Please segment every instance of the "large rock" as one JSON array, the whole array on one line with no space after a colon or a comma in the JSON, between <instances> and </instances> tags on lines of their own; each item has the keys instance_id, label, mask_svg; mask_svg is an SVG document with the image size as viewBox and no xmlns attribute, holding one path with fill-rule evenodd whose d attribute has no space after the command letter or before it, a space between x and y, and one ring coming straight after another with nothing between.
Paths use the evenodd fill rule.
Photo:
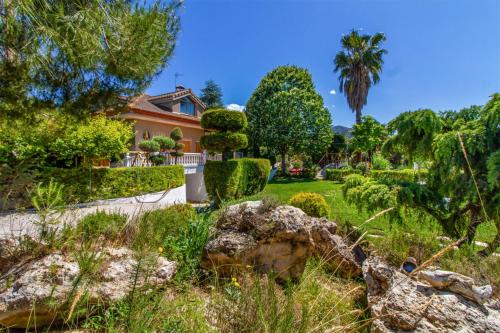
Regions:
<instances>
[{"instance_id":1,"label":"large rock","mask_svg":"<svg viewBox=\"0 0 500 333\"><path fill-rule=\"evenodd\" d=\"M302 275L308 258L314 254L320 254L327 262L344 275L357 276L361 274L360 258L355 253L336 233L336 224L324 218L316 218L308 216L301 210L292 206L268 207L261 201L252 201L228 207L226 211L222 213L216 224L215 237L205 246L202 264L206 269L215 268L219 274L228 275L240 268L250 266L257 272L273 272L281 279L297 279Z\"/></svg>"},{"instance_id":2,"label":"large rock","mask_svg":"<svg viewBox=\"0 0 500 333\"><path fill-rule=\"evenodd\" d=\"M372 324L372 332L434 332L438 333L449 332L471 332L484 333L489 332L493 333L500 332L500 312L497 304L492 302L481 304L453 291L446 288L454 283L443 282L438 290L426 281L435 279L430 277L432 273L425 271L424 273L428 278L421 281L401 273L388 265L378 257L371 257L363 262L363 275L368 287L368 300L372 316L374 320ZM455 276L450 280L455 281L459 278L465 280ZM435 276L444 276L439 271ZM453 275L448 273L448 277ZM447 279L442 277L442 281Z\"/></svg>"},{"instance_id":3,"label":"large rock","mask_svg":"<svg viewBox=\"0 0 500 333\"><path fill-rule=\"evenodd\" d=\"M137 266L137 262L132 251L125 248L108 248L97 254L99 264L97 272L91 279L83 279L79 285L75 281L81 277L80 267L75 258L66 256L62 253L54 253L19 267L13 267L0 281L0 324L9 327L20 328L31 327L35 324L34 314L36 314L36 325L40 327L66 316L73 300L81 292L88 296L90 301L97 300L106 303L123 299L132 289L133 276ZM159 285L163 284L171 279L175 272L175 263L167 260L162 257L153 257L148 263L147 267L151 267L149 272L137 280L136 288L146 284ZM145 267L140 270L144 271Z\"/></svg>"}]
</instances>

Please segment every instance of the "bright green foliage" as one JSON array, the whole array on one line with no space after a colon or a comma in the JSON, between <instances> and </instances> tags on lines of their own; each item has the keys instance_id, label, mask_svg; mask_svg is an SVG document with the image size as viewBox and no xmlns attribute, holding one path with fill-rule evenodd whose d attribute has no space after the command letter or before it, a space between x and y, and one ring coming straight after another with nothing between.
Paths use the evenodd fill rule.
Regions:
<instances>
[{"instance_id":1,"label":"bright green foliage","mask_svg":"<svg viewBox=\"0 0 500 333\"><path fill-rule=\"evenodd\" d=\"M390 162L379 153L377 153L373 156L372 163L372 169L375 170L386 170L390 168Z\"/></svg>"},{"instance_id":2,"label":"bright green foliage","mask_svg":"<svg viewBox=\"0 0 500 333\"><path fill-rule=\"evenodd\" d=\"M200 100L205 104L207 109L216 108L220 108L223 106L222 95L222 91L220 87L216 82L212 80L205 81L205 88L201 89Z\"/></svg>"},{"instance_id":3,"label":"bright green foliage","mask_svg":"<svg viewBox=\"0 0 500 333\"><path fill-rule=\"evenodd\" d=\"M354 125L352 133L353 137L351 143L352 148L355 152L359 152L366 153L369 160L371 163L374 152L379 149L382 145L387 135L385 127L372 117L370 116L362 116L362 123Z\"/></svg>"},{"instance_id":4,"label":"bright green foliage","mask_svg":"<svg viewBox=\"0 0 500 333\"><path fill-rule=\"evenodd\" d=\"M426 159L432 157L432 144L436 134L440 132L443 126L443 121L431 110L425 109L412 112L404 112L388 123L388 132L393 135L384 143L383 150L387 153L399 152L405 154L411 161Z\"/></svg>"},{"instance_id":5,"label":"bright green foliage","mask_svg":"<svg viewBox=\"0 0 500 333\"><path fill-rule=\"evenodd\" d=\"M327 217L328 215L329 207L322 195L315 193L302 192L293 196L290 200L290 205L299 208L307 214L307 215L315 217Z\"/></svg>"},{"instance_id":6,"label":"bright green foliage","mask_svg":"<svg viewBox=\"0 0 500 333\"><path fill-rule=\"evenodd\" d=\"M374 179L383 181L388 182L396 182L400 181L405 182L415 182L413 183L421 182L426 180L428 176L428 170L426 169L415 170L411 169L391 170L376 170L372 169L369 173L369 176Z\"/></svg>"},{"instance_id":7,"label":"bright green foliage","mask_svg":"<svg viewBox=\"0 0 500 333\"><path fill-rule=\"evenodd\" d=\"M249 124L248 133L255 157L259 155L261 147L281 155L282 159L282 172L286 172L285 156L290 153L305 153L309 155L320 152L325 153L332 141L331 120L330 113L324 106L322 98L315 90L311 76L307 70L294 66L280 66L269 73L263 78L253 93L246 107L246 112Z\"/></svg>"},{"instance_id":8,"label":"bright green foliage","mask_svg":"<svg viewBox=\"0 0 500 333\"><path fill-rule=\"evenodd\" d=\"M19 0L5 2L3 18L0 22L0 49L4 50L4 56L0 57L0 108L2 116L16 117L33 115L43 106L81 115L108 107L117 107L123 105L122 96L131 96L140 93L163 68L173 52L179 25L177 11L181 2L146 4L117 0L106 1L98 0L83 1L47 0L37 1Z\"/></svg>"},{"instance_id":9,"label":"bright green foliage","mask_svg":"<svg viewBox=\"0 0 500 333\"><path fill-rule=\"evenodd\" d=\"M208 130L216 130L225 132L229 131L232 132L236 132L244 129L248 126L247 119L245 113L241 112L224 109L213 109L211 110L207 110L203 115L201 121L201 127Z\"/></svg>"},{"instance_id":10,"label":"bright green foliage","mask_svg":"<svg viewBox=\"0 0 500 333\"><path fill-rule=\"evenodd\" d=\"M175 147L175 141L171 138L164 136L156 136L151 140L158 143L160 148L159 150L163 152L167 150L172 149Z\"/></svg>"},{"instance_id":11,"label":"bright green foliage","mask_svg":"<svg viewBox=\"0 0 500 333\"><path fill-rule=\"evenodd\" d=\"M383 33L377 33L373 35L359 35L357 31L353 30L350 33L342 37L341 42L343 50L338 53L334 60L335 67L334 71L339 72L339 79L340 83L339 90L346 96L350 108L356 115L356 124L362 123L361 112L362 108L367 102L368 92L371 86L378 83L382 69L383 61L383 55L388 52L379 45L387 39Z\"/></svg>"},{"instance_id":12,"label":"bright green foliage","mask_svg":"<svg viewBox=\"0 0 500 333\"><path fill-rule=\"evenodd\" d=\"M98 211L96 212L85 216L79 221L75 231L77 237L82 238L83 241L90 241L98 239L102 236L106 241L115 241L123 230L127 220L127 214L112 213L108 213L104 211Z\"/></svg>"},{"instance_id":13,"label":"bright green foliage","mask_svg":"<svg viewBox=\"0 0 500 333\"><path fill-rule=\"evenodd\" d=\"M169 154L175 157L175 163L177 163L177 158L182 156L184 155L183 151L184 145L178 141L182 141L183 135L182 131L179 127L175 127L171 132L170 134L170 138L175 142L173 149L175 150Z\"/></svg>"},{"instance_id":14,"label":"bright green foliage","mask_svg":"<svg viewBox=\"0 0 500 333\"><path fill-rule=\"evenodd\" d=\"M156 152L160 151L160 145L157 141L153 140L142 140L138 145L140 149L149 153Z\"/></svg>"},{"instance_id":15,"label":"bright green foliage","mask_svg":"<svg viewBox=\"0 0 500 333\"><path fill-rule=\"evenodd\" d=\"M241 112L222 109L214 109L205 112L202 117L201 121L201 125L204 129L211 130L215 130L215 132L208 133L201 138L201 147L208 150L210 152L218 152L222 153L223 161L227 161L233 151L246 148L248 144L248 140L246 134L240 133L238 132L245 129L247 125L247 120L245 114Z\"/></svg>"},{"instance_id":16,"label":"bright green foliage","mask_svg":"<svg viewBox=\"0 0 500 333\"><path fill-rule=\"evenodd\" d=\"M328 180L343 182L345 178L349 175L354 174L358 174L362 173L358 170L350 168L346 168L344 169L326 169L325 174L325 178Z\"/></svg>"},{"instance_id":17,"label":"bright green foliage","mask_svg":"<svg viewBox=\"0 0 500 333\"><path fill-rule=\"evenodd\" d=\"M207 161L204 170L204 179L206 188L210 198L218 204L224 201L231 200L246 195L251 195L262 191L265 187L269 178L270 168L269 160L265 159L249 159L245 158L241 159L229 160L224 162L220 161Z\"/></svg>"}]
</instances>

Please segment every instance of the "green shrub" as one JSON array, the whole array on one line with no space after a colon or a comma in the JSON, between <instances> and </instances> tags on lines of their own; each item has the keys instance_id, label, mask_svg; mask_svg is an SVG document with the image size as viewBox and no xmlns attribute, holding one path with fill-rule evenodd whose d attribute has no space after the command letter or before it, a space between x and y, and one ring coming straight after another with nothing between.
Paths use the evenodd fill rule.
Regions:
<instances>
[{"instance_id":1,"label":"green shrub","mask_svg":"<svg viewBox=\"0 0 500 333\"><path fill-rule=\"evenodd\" d=\"M359 162L355 167L356 170L360 171L360 173L364 175L368 172L369 168L369 166L367 162Z\"/></svg>"},{"instance_id":2,"label":"green shrub","mask_svg":"<svg viewBox=\"0 0 500 333\"><path fill-rule=\"evenodd\" d=\"M196 218L196 213L190 204L178 204L165 208L146 212L139 220L137 235L134 238L134 242L135 246L144 245L147 243L147 247L156 248L162 245L167 237L172 236L176 236L186 229L189 222Z\"/></svg>"},{"instance_id":3,"label":"green shrub","mask_svg":"<svg viewBox=\"0 0 500 333\"><path fill-rule=\"evenodd\" d=\"M38 183L48 184L51 179L64 186L63 192L66 203L78 203L104 199L110 199L122 197L127 197L166 190L180 186L184 184L184 168L180 166L159 166L155 167L138 167L89 169L77 168L72 169L54 168L42 168L31 174L30 178L23 182L25 196L18 196L11 199L16 202L7 202L6 207L26 208L31 206L31 200L27 194ZM2 192L8 191L8 188L17 184L12 177L3 178L3 173L0 177L2 185Z\"/></svg>"},{"instance_id":4,"label":"green shrub","mask_svg":"<svg viewBox=\"0 0 500 333\"><path fill-rule=\"evenodd\" d=\"M127 221L127 215L116 213L107 213L103 211L97 211L97 212L87 215L77 224L75 231L78 237L82 237L85 242L93 239L97 239L99 236L103 236L107 240L116 240L125 225Z\"/></svg>"},{"instance_id":5,"label":"green shrub","mask_svg":"<svg viewBox=\"0 0 500 333\"><path fill-rule=\"evenodd\" d=\"M390 162L380 154L375 154L373 158L372 167L373 170L388 170L390 167Z\"/></svg>"},{"instance_id":6,"label":"green shrub","mask_svg":"<svg viewBox=\"0 0 500 333\"><path fill-rule=\"evenodd\" d=\"M343 182L347 176L351 175L352 174L358 174L362 173L358 170L350 168L346 168L344 169L326 169L325 174L325 178L328 180Z\"/></svg>"},{"instance_id":7,"label":"green shrub","mask_svg":"<svg viewBox=\"0 0 500 333\"><path fill-rule=\"evenodd\" d=\"M310 216L317 217L324 217L328 216L329 207L325 199L322 195L316 193L300 192L292 197L290 200L290 205L299 208L303 211Z\"/></svg>"},{"instance_id":8,"label":"green shrub","mask_svg":"<svg viewBox=\"0 0 500 333\"><path fill-rule=\"evenodd\" d=\"M382 181L395 182L401 181L412 182L425 181L427 177L428 171L425 169L419 171L411 169L403 169L399 170L370 170L369 176L374 179Z\"/></svg>"},{"instance_id":9,"label":"green shrub","mask_svg":"<svg viewBox=\"0 0 500 333\"><path fill-rule=\"evenodd\" d=\"M151 163L155 166L159 166L165 163L166 157L162 155L153 155L148 157Z\"/></svg>"},{"instance_id":10,"label":"green shrub","mask_svg":"<svg viewBox=\"0 0 500 333\"><path fill-rule=\"evenodd\" d=\"M267 183L270 171L270 164L268 160L264 159L253 159L246 158L226 161L207 161L204 170L204 177L206 189L210 197L216 204L220 204L221 202L238 198L244 195L251 195L262 191Z\"/></svg>"},{"instance_id":11,"label":"green shrub","mask_svg":"<svg viewBox=\"0 0 500 333\"><path fill-rule=\"evenodd\" d=\"M244 113L225 109L212 109L205 112L202 117L201 122L201 126L205 129L213 129L221 131L227 131L234 132L239 131L247 127L247 119Z\"/></svg>"}]
</instances>

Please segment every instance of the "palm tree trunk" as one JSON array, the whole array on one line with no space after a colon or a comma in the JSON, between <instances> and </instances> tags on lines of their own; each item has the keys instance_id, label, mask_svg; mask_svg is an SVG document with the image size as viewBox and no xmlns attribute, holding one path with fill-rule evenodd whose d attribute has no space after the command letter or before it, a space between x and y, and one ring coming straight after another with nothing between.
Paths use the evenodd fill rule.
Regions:
<instances>
[{"instance_id":1,"label":"palm tree trunk","mask_svg":"<svg viewBox=\"0 0 500 333\"><path fill-rule=\"evenodd\" d=\"M357 110L355 112L356 121L356 124L361 124L362 120L362 118L361 120L362 116L361 109Z\"/></svg>"}]
</instances>

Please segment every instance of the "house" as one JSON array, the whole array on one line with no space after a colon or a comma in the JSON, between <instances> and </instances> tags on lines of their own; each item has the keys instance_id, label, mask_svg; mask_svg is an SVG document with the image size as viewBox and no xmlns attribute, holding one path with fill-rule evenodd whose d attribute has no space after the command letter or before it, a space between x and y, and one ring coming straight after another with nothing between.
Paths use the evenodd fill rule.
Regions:
<instances>
[{"instance_id":1,"label":"house","mask_svg":"<svg viewBox=\"0 0 500 333\"><path fill-rule=\"evenodd\" d=\"M184 144L184 153L202 153L202 149L200 145L200 138L203 136L204 132L200 125L201 116L206 108L205 104L193 93L191 89L187 89L182 86L177 86L175 91L155 96L151 96L144 94L132 99L128 106L128 110L116 116L134 122L135 138L131 150L139 150L138 146L140 141L161 135L168 136L174 127L178 127L182 130L184 138L181 142Z\"/></svg>"}]
</instances>

